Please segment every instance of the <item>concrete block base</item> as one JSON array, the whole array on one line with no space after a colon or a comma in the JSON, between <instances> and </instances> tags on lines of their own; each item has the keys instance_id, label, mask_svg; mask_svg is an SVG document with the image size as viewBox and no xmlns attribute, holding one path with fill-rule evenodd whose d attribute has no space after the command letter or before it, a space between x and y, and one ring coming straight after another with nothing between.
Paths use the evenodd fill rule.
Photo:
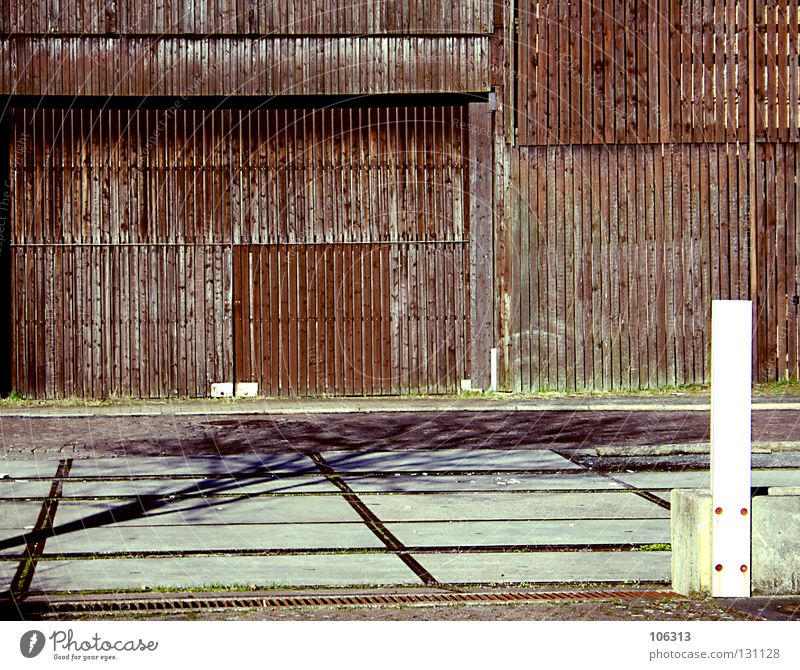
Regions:
<instances>
[{"instance_id":1,"label":"concrete block base","mask_svg":"<svg viewBox=\"0 0 800 670\"><path fill-rule=\"evenodd\" d=\"M787 494L779 488L772 488L768 496L755 496L752 501L752 590L754 595L800 595L800 495Z\"/></svg>"},{"instance_id":2,"label":"concrete block base","mask_svg":"<svg viewBox=\"0 0 800 670\"><path fill-rule=\"evenodd\" d=\"M247 382L245 383L236 383L234 387L234 396L237 398L255 398L258 394L258 383L254 382Z\"/></svg>"},{"instance_id":3,"label":"concrete block base","mask_svg":"<svg viewBox=\"0 0 800 670\"><path fill-rule=\"evenodd\" d=\"M753 595L800 595L800 497L787 489L771 488L768 495L754 497L751 504L752 516L751 590ZM709 489L674 489L671 493L672 588L675 592L685 595L710 594L712 568L711 551L712 501Z\"/></svg>"},{"instance_id":4,"label":"concrete block base","mask_svg":"<svg viewBox=\"0 0 800 670\"><path fill-rule=\"evenodd\" d=\"M233 397L234 391L234 387L233 383L221 383L211 383L211 392L210 394L212 398L229 398Z\"/></svg>"},{"instance_id":5,"label":"concrete block base","mask_svg":"<svg viewBox=\"0 0 800 670\"><path fill-rule=\"evenodd\" d=\"M673 489L671 493L671 532L672 560L671 569L673 590L683 595L711 594L711 549L712 499L709 489Z\"/></svg>"}]
</instances>

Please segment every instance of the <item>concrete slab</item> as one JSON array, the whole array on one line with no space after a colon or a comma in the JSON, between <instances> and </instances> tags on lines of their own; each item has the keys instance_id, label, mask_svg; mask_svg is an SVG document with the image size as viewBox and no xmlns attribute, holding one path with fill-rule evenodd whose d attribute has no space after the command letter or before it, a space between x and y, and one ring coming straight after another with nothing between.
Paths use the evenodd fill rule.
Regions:
<instances>
[{"instance_id":1,"label":"concrete slab","mask_svg":"<svg viewBox=\"0 0 800 670\"><path fill-rule=\"evenodd\" d=\"M382 521L466 520L475 519L562 519L639 518L669 518L669 511L633 493L625 492L601 493L482 493L411 495L365 495L360 498Z\"/></svg>"},{"instance_id":2,"label":"concrete slab","mask_svg":"<svg viewBox=\"0 0 800 670\"><path fill-rule=\"evenodd\" d=\"M550 470L584 470L582 466L573 463L563 456L547 450L450 449L432 449L423 451L376 451L364 453L344 452L326 452L324 456L326 461L339 472L400 472L417 471L424 472L463 471L473 472L488 471Z\"/></svg>"},{"instance_id":3,"label":"concrete slab","mask_svg":"<svg viewBox=\"0 0 800 670\"><path fill-rule=\"evenodd\" d=\"M452 492L484 492L552 490L624 490L623 485L600 475L583 473L579 474L543 475L514 474L504 475L486 475L418 476L400 475L384 477L346 476L342 479L357 493L389 493L445 491Z\"/></svg>"},{"instance_id":4,"label":"concrete slab","mask_svg":"<svg viewBox=\"0 0 800 670\"><path fill-rule=\"evenodd\" d=\"M19 562L15 561L4 561L0 561L0 591L4 591L8 589L19 565Z\"/></svg>"},{"instance_id":5,"label":"concrete slab","mask_svg":"<svg viewBox=\"0 0 800 670\"><path fill-rule=\"evenodd\" d=\"M0 480L5 475L11 478L23 479L26 478L45 478L52 479L56 473L60 461L50 459L44 460L32 460L0 459Z\"/></svg>"},{"instance_id":6,"label":"concrete slab","mask_svg":"<svg viewBox=\"0 0 800 670\"><path fill-rule=\"evenodd\" d=\"M136 457L75 460L70 473L73 477L106 477L160 475L223 475L285 473L315 473L319 470L309 458L300 454L246 454L240 455L197 457Z\"/></svg>"},{"instance_id":7,"label":"concrete slab","mask_svg":"<svg viewBox=\"0 0 800 670\"><path fill-rule=\"evenodd\" d=\"M149 495L161 496L184 495L228 496L232 495L253 496L264 494L331 493L339 492L337 488L323 477L290 477L275 479L254 477L256 478L236 480L225 478L166 480L75 481L69 480L65 482L63 489L63 497L127 497Z\"/></svg>"},{"instance_id":8,"label":"concrete slab","mask_svg":"<svg viewBox=\"0 0 800 670\"><path fill-rule=\"evenodd\" d=\"M323 495L319 496L274 496L255 498L195 498L160 501L143 511L136 499L121 499L110 501L61 501L58 506L55 521L56 526L78 521L92 526L92 521L101 521L103 525L115 524L120 525L213 525L267 523L291 523L360 521L360 517L342 496Z\"/></svg>"},{"instance_id":9,"label":"concrete slab","mask_svg":"<svg viewBox=\"0 0 800 670\"><path fill-rule=\"evenodd\" d=\"M660 472L614 473L611 476L625 483L644 489L692 488L697 487L706 488L710 486L710 473L707 469L702 471ZM752 485L760 487L773 486L800 486L800 470L782 469L772 469L763 470L752 470Z\"/></svg>"},{"instance_id":10,"label":"concrete slab","mask_svg":"<svg viewBox=\"0 0 800 670\"><path fill-rule=\"evenodd\" d=\"M540 546L558 544L583 545L636 543L641 544L666 543L670 542L670 527L668 519L616 520L559 521L497 521L389 523L385 525L406 547L473 547L497 545L533 545Z\"/></svg>"},{"instance_id":11,"label":"concrete slab","mask_svg":"<svg viewBox=\"0 0 800 670\"><path fill-rule=\"evenodd\" d=\"M633 581L656 582L668 582L670 577L670 552L535 552L527 553L424 554L414 554L415 558L441 583L525 583L548 582L577 583L586 582L624 582Z\"/></svg>"},{"instance_id":12,"label":"concrete slab","mask_svg":"<svg viewBox=\"0 0 800 670\"><path fill-rule=\"evenodd\" d=\"M40 498L48 496L51 488L52 481L45 479L39 480L22 480L18 481L12 480L0 480L0 499L27 498Z\"/></svg>"},{"instance_id":13,"label":"concrete slab","mask_svg":"<svg viewBox=\"0 0 800 670\"><path fill-rule=\"evenodd\" d=\"M788 495L760 495L752 497L752 591L754 595L795 595L800 593L800 536L796 530L800 523L800 497ZM710 592L712 583L712 499L709 489L672 491L672 534L673 557L672 580L674 591L686 595Z\"/></svg>"},{"instance_id":14,"label":"concrete slab","mask_svg":"<svg viewBox=\"0 0 800 670\"><path fill-rule=\"evenodd\" d=\"M782 486L800 486L800 469L788 469L784 470L780 469L770 469L768 470L753 470L752 475L752 485L757 487Z\"/></svg>"},{"instance_id":15,"label":"concrete slab","mask_svg":"<svg viewBox=\"0 0 800 670\"><path fill-rule=\"evenodd\" d=\"M67 553L92 553L103 554L119 552L132 553L146 551L263 550L272 549L329 549L375 548L384 546L365 524L338 523L334 524L284 524L266 525L260 524L220 526L109 526L87 529L79 529L49 538L45 547L45 555L59 555Z\"/></svg>"},{"instance_id":16,"label":"concrete slab","mask_svg":"<svg viewBox=\"0 0 800 670\"><path fill-rule=\"evenodd\" d=\"M800 495L769 495L752 497L752 590L755 595L800 595L800 521Z\"/></svg>"},{"instance_id":17,"label":"concrete slab","mask_svg":"<svg viewBox=\"0 0 800 670\"><path fill-rule=\"evenodd\" d=\"M233 556L156 559L112 559L69 561L40 561L32 581L32 591L41 592L103 590L135 590L161 588L188 589L216 586L297 587L341 587L348 586L421 584L419 579L396 555L386 554L333 555L246 557Z\"/></svg>"},{"instance_id":18,"label":"concrete slab","mask_svg":"<svg viewBox=\"0 0 800 670\"><path fill-rule=\"evenodd\" d=\"M17 557L21 557L25 551L26 543L26 539L25 531L21 530L14 530L6 529L0 531L0 557L4 558Z\"/></svg>"},{"instance_id":19,"label":"concrete slab","mask_svg":"<svg viewBox=\"0 0 800 670\"><path fill-rule=\"evenodd\" d=\"M32 528L36 521L42 509L42 503L35 502L11 501L0 504L0 530L5 529L17 529Z\"/></svg>"},{"instance_id":20,"label":"concrete slab","mask_svg":"<svg viewBox=\"0 0 800 670\"><path fill-rule=\"evenodd\" d=\"M24 551L25 542L22 537L24 533L32 531L43 504L36 502L7 502L0 505L0 556L14 556L19 555Z\"/></svg>"},{"instance_id":21,"label":"concrete slab","mask_svg":"<svg viewBox=\"0 0 800 670\"><path fill-rule=\"evenodd\" d=\"M712 571L711 544L712 526L712 499L709 488L676 490L671 490L671 542L673 556L671 574L673 591L688 596L699 593L711 593Z\"/></svg>"}]
</instances>

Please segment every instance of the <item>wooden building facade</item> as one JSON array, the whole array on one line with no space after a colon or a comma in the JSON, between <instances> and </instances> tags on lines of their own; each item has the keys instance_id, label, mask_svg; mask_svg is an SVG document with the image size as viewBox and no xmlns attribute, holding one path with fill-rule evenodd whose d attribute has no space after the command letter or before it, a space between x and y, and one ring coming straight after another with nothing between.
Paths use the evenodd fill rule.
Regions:
<instances>
[{"instance_id":1,"label":"wooden building facade","mask_svg":"<svg viewBox=\"0 0 800 670\"><path fill-rule=\"evenodd\" d=\"M800 155L800 8L786 0L372 0L361 4L334 0L145 0L136 4L110 0L0 1L0 93L3 97L0 222L0 308L5 314L3 383L25 397L206 397L213 382L258 382L261 394L273 396L372 395L457 392L463 379L487 389L491 348L499 349L501 389L638 389L708 380L709 313L713 298L754 299L754 377L769 380L798 377L797 277Z\"/></svg>"}]
</instances>

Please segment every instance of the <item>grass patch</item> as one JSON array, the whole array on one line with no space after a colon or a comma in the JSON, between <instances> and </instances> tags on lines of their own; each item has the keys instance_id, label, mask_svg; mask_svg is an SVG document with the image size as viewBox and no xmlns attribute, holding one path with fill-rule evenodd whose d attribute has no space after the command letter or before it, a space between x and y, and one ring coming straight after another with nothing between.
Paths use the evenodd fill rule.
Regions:
<instances>
[{"instance_id":1,"label":"grass patch","mask_svg":"<svg viewBox=\"0 0 800 670\"><path fill-rule=\"evenodd\" d=\"M391 400L448 399L513 401L548 400L585 400L645 399L708 398L710 391L710 384L689 384L643 389L587 390L583 389L559 390L543 387L533 391L519 392L501 391L493 392L474 390L448 394L433 394L422 392L407 393L398 396L376 397L361 396L354 398L324 394L316 397L290 399L296 403L333 400L345 402L349 400ZM279 400L286 402L286 398L272 398L260 396L256 398L228 398L222 399L181 397L152 399L115 396L101 399L76 397L53 399L31 399L23 397L13 390L6 397L0 398L0 409L52 407L56 408L157 406L168 407L174 404L187 405L209 403L220 406L240 406L261 401ZM754 397L800 397L800 380L780 380L763 383L754 383L752 388Z\"/></svg>"},{"instance_id":2,"label":"grass patch","mask_svg":"<svg viewBox=\"0 0 800 670\"><path fill-rule=\"evenodd\" d=\"M655 543L649 544L641 545L635 548L635 551L653 552L656 551L672 551L671 543Z\"/></svg>"},{"instance_id":3,"label":"grass patch","mask_svg":"<svg viewBox=\"0 0 800 670\"><path fill-rule=\"evenodd\" d=\"M74 396L56 399L40 399L24 398L13 390L8 396L0 398L0 408L35 408L40 407L79 408L83 407L146 406L169 406L173 404L204 403L212 402L216 404L228 405L252 403L254 401L267 399L262 397L254 398L223 398L219 399L206 397L140 398L125 396L113 396L106 398L87 398Z\"/></svg>"},{"instance_id":4,"label":"grass patch","mask_svg":"<svg viewBox=\"0 0 800 670\"><path fill-rule=\"evenodd\" d=\"M689 384L677 386L666 386L647 389L625 389L603 390L582 389L568 390L557 390L547 387L542 387L534 391L518 393L500 393L498 397L509 399L517 398L522 399L535 399L539 398L548 399L579 399L584 398L611 399L623 397L628 398L640 398L690 396L696 396L700 397L708 395L710 388L709 384Z\"/></svg>"},{"instance_id":5,"label":"grass patch","mask_svg":"<svg viewBox=\"0 0 800 670\"><path fill-rule=\"evenodd\" d=\"M782 396L786 395L793 396L800 395L800 381L796 380L780 380L776 381L761 383L757 383L753 385L753 395L760 396Z\"/></svg>"}]
</instances>

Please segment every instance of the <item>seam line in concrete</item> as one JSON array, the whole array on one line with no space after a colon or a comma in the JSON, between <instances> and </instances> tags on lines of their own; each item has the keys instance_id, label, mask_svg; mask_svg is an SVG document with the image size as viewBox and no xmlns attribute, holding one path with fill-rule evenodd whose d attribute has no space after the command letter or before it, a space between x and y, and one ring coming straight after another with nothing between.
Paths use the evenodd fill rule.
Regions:
<instances>
[{"instance_id":1,"label":"seam line in concrete","mask_svg":"<svg viewBox=\"0 0 800 670\"><path fill-rule=\"evenodd\" d=\"M636 487L612 476L608 473L592 470L600 475L625 487L625 489L666 510L671 510L671 506L669 502L645 490Z\"/></svg>"},{"instance_id":2,"label":"seam line in concrete","mask_svg":"<svg viewBox=\"0 0 800 670\"><path fill-rule=\"evenodd\" d=\"M45 554L36 558L38 563L54 563L72 560L149 559L166 559L220 557L259 557L359 555L390 555L398 553L398 549L386 546L366 548L342 548L240 549L153 550L106 552L60 552L56 554ZM566 543L537 545L533 544L457 545L431 545L403 546L402 553L425 554L439 554L536 553L596 553L613 552L618 553L637 552L654 554L668 550L642 550L649 545L641 543L615 543L593 544ZM435 582L429 585L439 584Z\"/></svg>"},{"instance_id":3,"label":"seam line in concrete","mask_svg":"<svg viewBox=\"0 0 800 670\"><path fill-rule=\"evenodd\" d=\"M370 530L386 547L394 552L402 560L404 564L415 573L425 585L433 585L439 582L413 557L409 553L400 541L387 529L383 523L335 471L319 453L313 453L308 455L326 478L341 491L345 499L362 519Z\"/></svg>"},{"instance_id":4,"label":"seam line in concrete","mask_svg":"<svg viewBox=\"0 0 800 670\"><path fill-rule=\"evenodd\" d=\"M625 489L662 508L667 510L671 510L670 503L655 495L647 491L638 488L612 476L612 473L606 472L596 469L584 466L587 472L604 477L624 487ZM580 465L573 457L578 454L569 454L560 454L565 458L571 462Z\"/></svg>"}]
</instances>

